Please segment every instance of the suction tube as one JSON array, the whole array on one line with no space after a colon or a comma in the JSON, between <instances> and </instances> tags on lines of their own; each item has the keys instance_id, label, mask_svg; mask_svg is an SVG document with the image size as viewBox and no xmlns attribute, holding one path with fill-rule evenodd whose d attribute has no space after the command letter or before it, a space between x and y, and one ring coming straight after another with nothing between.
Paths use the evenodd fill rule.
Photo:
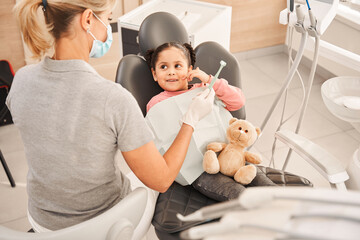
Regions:
<instances>
[{"instance_id":1,"label":"suction tube","mask_svg":"<svg viewBox=\"0 0 360 240\"><path fill-rule=\"evenodd\" d=\"M294 62L289 71L286 77L286 80L278 94L276 98L268 112L260 128L263 133L264 129L267 123L279 101L281 97L285 91L288 87L297 69L304 52L307 36L307 31L302 32L301 41L299 49L299 50L295 58Z\"/></svg>"},{"instance_id":2,"label":"suction tube","mask_svg":"<svg viewBox=\"0 0 360 240\"><path fill-rule=\"evenodd\" d=\"M310 74L305 98L304 103L302 106L301 112L295 132L296 133L300 132L299 131L304 118L309 99L316 69L318 60L319 52L320 39L318 35L315 38L315 47L313 60ZM292 149L291 148L288 152L286 159L283 166L282 170L285 170L292 153Z\"/></svg>"}]
</instances>

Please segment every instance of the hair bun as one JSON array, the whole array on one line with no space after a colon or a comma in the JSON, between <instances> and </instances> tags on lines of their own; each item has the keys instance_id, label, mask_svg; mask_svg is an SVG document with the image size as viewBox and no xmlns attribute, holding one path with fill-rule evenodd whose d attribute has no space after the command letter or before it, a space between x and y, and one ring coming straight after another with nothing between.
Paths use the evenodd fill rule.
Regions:
<instances>
[{"instance_id":1,"label":"hair bun","mask_svg":"<svg viewBox=\"0 0 360 240\"><path fill-rule=\"evenodd\" d=\"M152 60L153 54L155 50L154 49L151 49L147 50L144 57L147 63L150 68L152 67Z\"/></svg>"},{"instance_id":2,"label":"hair bun","mask_svg":"<svg viewBox=\"0 0 360 240\"><path fill-rule=\"evenodd\" d=\"M190 44L186 43L183 44L183 45L189 52L191 61L191 65L194 67L195 66L196 58L195 52L193 48Z\"/></svg>"}]
</instances>

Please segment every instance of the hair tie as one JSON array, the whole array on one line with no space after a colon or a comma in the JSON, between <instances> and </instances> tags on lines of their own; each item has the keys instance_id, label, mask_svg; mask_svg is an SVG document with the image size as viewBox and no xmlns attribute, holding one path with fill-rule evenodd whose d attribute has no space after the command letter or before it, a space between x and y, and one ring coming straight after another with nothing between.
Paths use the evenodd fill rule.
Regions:
<instances>
[{"instance_id":1,"label":"hair tie","mask_svg":"<svg viewBox=\"0 0 360 240\"><path fill-rule=\"evenodd\" d=\"M47 0L42 0L43 10L45 13L47 5Z\"/></svg>"}]
</instances>

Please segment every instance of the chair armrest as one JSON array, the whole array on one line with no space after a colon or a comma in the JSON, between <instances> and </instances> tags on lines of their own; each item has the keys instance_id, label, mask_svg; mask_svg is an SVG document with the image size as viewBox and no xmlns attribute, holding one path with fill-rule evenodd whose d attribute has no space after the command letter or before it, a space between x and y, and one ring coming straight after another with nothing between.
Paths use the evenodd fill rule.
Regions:
<instances>
[{"instance_id":1,"label":"chair armrest","mask_svg":"<svg viewBox=\"0 0 360 240\"><path fill-rule=\"evenodd\" d=\"M52 240L75 239L85 239L90 240L107 239L111 240L116 239L130 239L133 234L134 230L139 224L145 211L148 197L147 189L139 187L130 193L118 203L114 206L101 214L95 217L75 225L65 228L59 230L41 233L30 233L13 230L3 226L0 226L0 240Z\"/></svg>"},{"instance_id":2,"label":"chair armrest","mask_svg":"<svg viewBox=\"0 0 360 240\"><path fill-rule=\"evenodd\" d=\"M282 142L292 149L297 153L323 175L330 183L335 184L344 182L349 179L349 177L345 169L345 166L337 159L327 151L311 141L291 131L287 130L281 130L275 133L275 137Z\"/></svg>"}]
</instances>

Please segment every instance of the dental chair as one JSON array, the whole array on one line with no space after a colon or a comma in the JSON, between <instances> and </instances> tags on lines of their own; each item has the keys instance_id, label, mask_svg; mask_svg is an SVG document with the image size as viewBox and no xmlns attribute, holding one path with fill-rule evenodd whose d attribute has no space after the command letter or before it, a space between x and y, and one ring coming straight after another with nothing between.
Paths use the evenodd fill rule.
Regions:
<instances>
[{"instance_id":1,"label":"dental chair","mask_svg":"<svg viewBox=\"0 0 360 240\"><path fill-rule=\"evenodd\" d=\"M188 36L182 23L176 17L171 14L163 12L158 12L150 15L144 20L139 29L139 55L127 55L122 58L118 66L116 78L116 82L120 84L132 93L139 105L145 117L146 114L146 105L153 96L163 91L153 79L151 72L143 57L148 49L153 49L166 42L175 41L183 43L189 43ZM217 203L217 201L205 196L190 185L184 186L174 182L167 192L159 195L153 220L155 231L159 239L180 239L179 232L196 225L203 224L206 220L200 221L182 222L177 218L176 214L188 215L203 207ZM332 164L332 161L338 161L329 155L323 155L321 149L300 136L286 130L282 130L277 133L275 137L293 149L307 160L312 161L315 168L320 170L330 183L343 189L344 182L348 177L344 168L340 165ZM195 47L196 61L194 68L198 67L208 73L214 75L219 67L220 60L226 61L227 65L221 72L220 77L224 78L232 85L241 88L240 65L234 56L216 42L205 42ZM260 171L268 177L276 186L313 186L308 180L284 171L259 166ZM241 109L230 113L235 117L241 119L245 119L245 107Z\"/></svg>"},{"instance_id":2,"label":"dental chair","mask_svg":"<svg viewBox=\"0 0 360 240\"><path fill-rule=\"evenodd\" d=\"M67 228L50 232L42 233L30 233L22 232L10 229L0 225L0 240L53 240L76 239L99 240L131 240L134 233L134 230L139 223L144 213L148 197L148 191L144 188L141 187L137 188L113 207L107 211L91 219Z\"/></svg>"}]
</instances>

